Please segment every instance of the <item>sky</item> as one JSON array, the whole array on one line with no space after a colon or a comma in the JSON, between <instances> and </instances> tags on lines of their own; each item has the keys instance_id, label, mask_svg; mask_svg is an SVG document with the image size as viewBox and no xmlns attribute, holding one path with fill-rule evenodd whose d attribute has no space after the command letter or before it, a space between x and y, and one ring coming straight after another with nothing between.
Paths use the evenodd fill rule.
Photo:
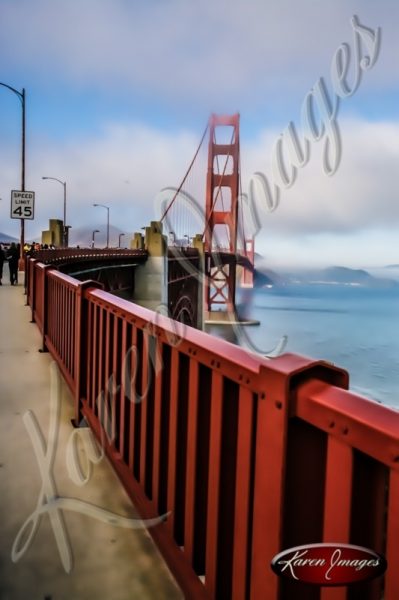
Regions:
<instances>
[{"instance_id":1,"label":"sky","mask_svg":"<svg viewBox=\"0 0 399 600\"><path fill-rule=\"evenodd\" d=\"M240 135L242 192L248 194L252 186L256 220L246 211L246 226L256 230L255 248L274 267L339 265L370 268L399 262L398 236L399 218L397 174L399 167L399 35L399 4L394 0L198 0L0 0L0 81L19 90L26 89L26 189L36 191L35 220L26 222L26 238L36 240L51 218L63 218L63 189L57 182L41 180L45 176L67 181L67 221L73 228L105 229L106 211L92 203L109 205L111 224L129 234L159 218L159 193L165 187L178 186L193 156L210 114L240 114ZM21 107L18 97L0 85L0 231L19 237L19 220L10 219L10 190L20 189ZM308 157L297 167L284 134L290 122L303 149L307 138ZM276 184L280 189L279 204L271 212L255 173L261 173L273 190ZM342 70L346 59L348 71L339 80L333 75L338 66ZM276 166L276 147L282 148L282 173ZM291 176L293 164L296 177L289 187L283 179ZM325 156L331 163L333 173L325 174ZM322 105L317 91L324 90L327 100Z\"/></svg>"}]
</instances>

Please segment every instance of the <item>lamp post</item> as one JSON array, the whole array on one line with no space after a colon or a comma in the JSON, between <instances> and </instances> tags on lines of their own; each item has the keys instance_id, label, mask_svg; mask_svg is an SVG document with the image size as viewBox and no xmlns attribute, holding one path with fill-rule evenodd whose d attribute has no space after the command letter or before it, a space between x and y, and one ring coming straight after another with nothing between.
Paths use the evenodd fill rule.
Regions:
<instances>
[{"instance_id":1,"label":"lamp post","mask_svg":"<svg viewBox=\"0 0 399 600\"><path fill-rule=\"evenodd\" d=\"M21 191L25 191L25 109L26 99L25 88L20 92L14 88L4 83L0 83L0 86L7 88L17 96L21 102L22 110L22 134L21 171ZM24 271L24 256L25 232L24 219L20 219L20 250L19 269Z\"/></svg>"},{"instance_id":2,"label":"lamp post","mask_svg":"<svg viewBox=\"0 0 399 600\"><path fill-rule=\"evenodd\" d=\"M99 232L99 230L95 229L97 230L93 230L92 235L92 248L94 248L95 238L95 234Z\"/></svg>"},{"instance_id":3,"label":"lamp post","mask_svg":"<svg viewBox=\"0 0 399 600\"><path fill-rule=\"evenodd\" d=\"M93 206L96 207L102 207L106 209L107 211L107 239L106 248L110 247L109 246L109 215L110 207L107 206L102 204L94 203Z\"/></svg>"},{"instance_id":4,"label":"lamp post","mask_svg":"<svg viewBox=\"0 0 399 600\"><path fill-rule=\"evenodd\" d=\"M125 233L120 233L119 235L118 248L121 248L121 240L122 236L125 236Z\"/></svg>"},{"instance_id":5,"label":"lamp post","mask_svg":"<svg viewBox=\"0 0 399 600\"><path fill-rule=\"evenodd\" d=\"M42 177L43 180L53 180L58 182L63 186L64 190L63 214L63 235L62 244L64 248L67 247L67 234L68 228L66 224L66 181L64 182L57 178L53 177Z\"/></svg>"}]
</instances>

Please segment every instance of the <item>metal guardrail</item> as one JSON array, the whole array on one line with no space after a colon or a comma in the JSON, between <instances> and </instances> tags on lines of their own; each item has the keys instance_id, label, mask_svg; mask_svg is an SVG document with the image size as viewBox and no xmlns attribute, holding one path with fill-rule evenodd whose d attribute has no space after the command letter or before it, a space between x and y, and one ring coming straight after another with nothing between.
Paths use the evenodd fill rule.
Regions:
<instances>
[{"instance_id":1,"label":"metal guardrail","mask_svg":"<svg viewBox=\"0 0 399 600\"><path fill-rule=\"evenodd\" d=\"M104 260L119 258L129 258L146 257L148 251L144 250L109 248L100 249L80 248L60 248L58 249L47 249L39 250L33 253L32 257L45 264L53 264L55 265L60 263L82 261L97 259Z\"/></svg>"},{"instance_id":2,"label":"metal guardrail","mask_svg":"<svg viewBox=\"0 0 399 600\"><path fill-rule=\"evenodd\" d=\"M28 296L32 313L43 334L43 344L58 363L74 395L77 422L83 416L98 437L143 519L165 514L167 521L149 530L188 599L216 600L356 600L397 600L399 592L399 518L399 413L347 391L348 373L325 362L290 354L268 360L249 354L245 350L97 289L93 282L80 282L31 260ZM384 577L348 588L319 588L277 577L270 568L271 558L286 547L323 541L335 541L364 545L385 554L390 567Z\"/></svg>"}]
</instances>

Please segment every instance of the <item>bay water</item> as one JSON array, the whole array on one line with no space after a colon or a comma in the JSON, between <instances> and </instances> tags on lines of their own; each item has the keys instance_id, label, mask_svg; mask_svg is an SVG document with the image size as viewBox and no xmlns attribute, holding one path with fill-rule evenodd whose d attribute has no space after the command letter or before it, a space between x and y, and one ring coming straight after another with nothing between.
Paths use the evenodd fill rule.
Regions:
<instances>
[{"instance_id":1,"label":"bay water","mask_svg":"<svg viewBox=\"0 0 399 600\"><path fill-rule=\"evenodd\" d=\"M215 325L208 328L209 332L264 354L270 351L284 335L288 338L284 351L297 353L317 359L323 359L347 370L350 375L350 389L355 392L371 399L399 409L399 287L387 288L374 288L346 285L296 285L276 287L238 290L237 299L240 315L260 321L260 326L233 328Z\"/></svg>"}]
</instances>

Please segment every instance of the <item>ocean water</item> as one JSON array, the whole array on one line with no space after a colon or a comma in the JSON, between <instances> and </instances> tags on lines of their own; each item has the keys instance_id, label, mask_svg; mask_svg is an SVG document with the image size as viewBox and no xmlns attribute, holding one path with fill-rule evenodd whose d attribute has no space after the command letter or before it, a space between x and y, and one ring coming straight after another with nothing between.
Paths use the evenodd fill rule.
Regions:
<instances>
[{"instance_id":1,"label":"ocean water","mask_svg":"<svg viewBox=\"0 0 399 600\"><path fill-rule=\"evenodd\" d=\"M285 351L302 354L317 359L324 359L349 371L351 390L369 398L399 409L399 288L381 289L335 285L288 285L290 286L245 290L239 290L237 298L241 314L261 321L261 326L242 327L234 332L221 327L212 326L211 332L241 345L249 344L262 354L270 351L283 335L288 337Z\"/></svg>"}]
</instances>

